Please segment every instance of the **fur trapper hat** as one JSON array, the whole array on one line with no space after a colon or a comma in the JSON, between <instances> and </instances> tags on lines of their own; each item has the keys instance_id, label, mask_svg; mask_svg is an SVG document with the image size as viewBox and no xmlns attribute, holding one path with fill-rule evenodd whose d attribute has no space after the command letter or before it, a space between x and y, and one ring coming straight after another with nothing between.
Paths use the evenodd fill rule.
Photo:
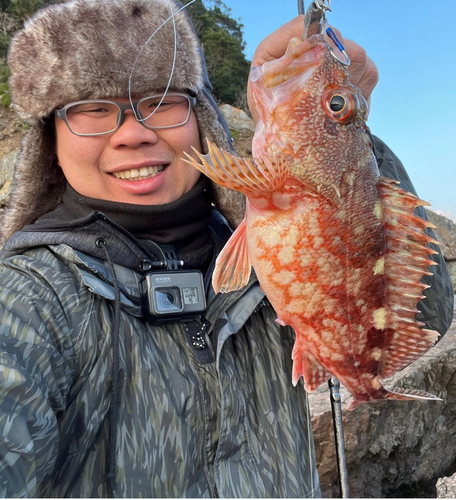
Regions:
<instances>
[{"instance_id":1,"label":"fur trapper hat","mask_svg":"<svg viewBox=\"0 0 456 500\"><path fill-rule=\"evenodd\" d=\"M44 120L57 108L76 100L127 96L130 82L132 96L141 97L165 88L171 74L174 51L174 30L172 20L165 22L171 15L171 6L175 14L183 5L174 0L74 0L67 3L52 5L37 12L11 42L8 61L11 72L10 85L14 109L30 126L23 141L21 151L18 157L9 208L4 213L2 224L2 240L56 207L66 184L62 171L57 164L54 133ZM224 149L232 150L228 127L212 96L203 54L191 21L185 9L175 15L177 38L176 62L170 89L194 92L199 101L195 109L203 148L207 138ZM234 228L242 219L245 205L243 197L235 192L213 184L215 203Z\"/></svg>"}]
</instances>

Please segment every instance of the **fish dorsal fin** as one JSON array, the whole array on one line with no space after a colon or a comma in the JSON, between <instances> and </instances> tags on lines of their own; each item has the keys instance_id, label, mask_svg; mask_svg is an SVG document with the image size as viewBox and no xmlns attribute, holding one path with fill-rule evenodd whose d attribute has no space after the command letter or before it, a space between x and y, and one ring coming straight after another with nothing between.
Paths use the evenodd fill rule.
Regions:
<instances>
[{"instance_id":1,"label":"fish dorsal fin","mask_svg":"<svg viewBox=\"0 0 456 500\"><path fill-rule=\"evenodd\" d=\"M390 179L382 178L378 182L381 207L381 214L386 230L386 250L384 266L384 272L387 283L387 301L390 307L385 312L388 316L387 326L393 329L394 333L383 357L379 377L384 378L391 376L420 357L435 343L439 335L436 331L423 329L424 324L416 321L416 303L424 297L423 290L429 287L421 282L423 276L432 274L427 270L430 265L437 265L428 256L438 253L428 247L426 243L439 243L424 233L425 227L435 227L429 222L413 214L415 207L428 204L412 194L398 187L398 182Z\"/></svg>"},{"instance_id":2,"label":"fish dorsal fin","mask_svg":"<svg viewBox=\"0 0 456 500\"><path fill-rule=\"evenodd\" d=\"M246 225L244 219L230 238L217 258L215 270L213 276L212 283L215 291L224 293L240 289L247 285L251 272L251 264L248 252L246 234Z\"/></svg>"},{"instance_id":3,"label":"fish dorsal fin","mask_svg":"<svg viewBox=\"0 0 456 500\"><path fill-rule=\"evenodd\" d=\"M201 162L201 164L196 161L192 156L184 152L185 156L184 161L196 168L216 183L228 188L236 190L248 196L262 196L266 192L272 192L280 188L285 183L288 171L282 156L278 155L273 159L247 159L235 156L216 146L207 139L208 149L209 153L204 155L193 148L193 150Z\"/></svg>"},{"instance_id":4,"label":"fish dorsal fin","mask_svg":"<svg viewBox=\"0 0 456 500\"><path fill-rule=\"evenodd\" d=\"M308 392L312 392L319 386L326 381L332 376L330 372L319 363L313 354L306 350L300 347L298 339L295 343L292 354L293 363L292 382L295 387L301 375L304 379L305 389Z\"/></svg>"}]
</instances>

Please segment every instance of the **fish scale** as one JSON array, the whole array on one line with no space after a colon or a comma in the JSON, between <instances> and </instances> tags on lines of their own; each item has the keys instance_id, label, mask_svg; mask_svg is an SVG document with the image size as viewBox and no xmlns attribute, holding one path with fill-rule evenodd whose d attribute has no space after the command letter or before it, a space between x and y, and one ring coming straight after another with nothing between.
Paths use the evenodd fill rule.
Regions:
<instances>
[{"instance_id":1,"label":"fish scale","mask_svg":"<svg viewBox=\"0 0 456 500\"><path fill-rule=\"evenodd\" d=\"M218 257L213 282L216 291L227 292L246 285L253 265L261 286L278 315L278 323L292 327L297 335L293 351L293 384L302 376L307 390L312 391L333 374L353 393L352 408L361 403L382 399L439 399L432 395L418 390L385 389L380 381L393 375L426 352L438 338L438 332L423 329L424 325L416 320L416 305L426 287L420 281L429 271L431 250L426 243L437 243L423 232L433 225L413 214L415 207L427 204L399 187L396 181L380 177L373 150L371 137L366 125L367 105L359 90L350 83L346 68L332 56L329 46L321 35L314 35L303 42L292 40L284 56L251 71L251 85L259 116L252 147L255 160L234 157L208 142L208 155L197 153L200 163L187 155L188 162L219 184L244 193L247 197L246 216Z\"/></svg>"},{"instance_id":2,"label":"fish scale","mask_svg":"<svg viewBox=\"0 0 456 500\"><path fill-rule=\"evenodd\" d=\"M362 345L364 335L369 335L367 326L371 327L375 319L360 324L357 318L362 312L362 308L350 307L352 299L348 300L346 307L341 307L341 300L346 301L352 287L357 289L353 296L361 294L358 288L363 282L359 273L353 272L347 264L347 257L354 254L340 236L344 228L334 223L337 218L334 213L338 209L328 204L321 205L320 197L314 197L311 204L307 198L304 208L300 206L300 199L294 199L292 203L294 213L282 212L281 218L258 214L253 210L248 210L247 223L247 231L254 243L250 254L254 268L265 269L265 262L272 261L273 267L261 276L267 287L270 282L273 286L268 296L280 313L280 320L302 334L312 346L305 349L304 357L310 349L317 360L324 365L330 365L337 352L346 351L345 362L351 365L357 362L356 356L366 352L357 353L357 347ZM366 304L372 304L375 311L384 302L373 293L375 287L370 279L366 284L367 292L361 293ZM279 239L283 244L275 246L277 251L272 257L269 251L262 251L260 240L275 232L279 235L273 239ZM295 377L299 376L303 370L298 358L300 349L294 349ZM296 242L289 240L291 219L292 225L302 237ZM351 345L351 330L360 328L363 333L359 335L355 346ZM280 259L280 247L288 248L288 263ZM378 279L381 283L380 290L384 289L383 276L379 275ZM359 269L366 268L366 258L363 263L357 263ZM345 226L345 217L339 217L340 225ZM348 318L352 329L346 328ZM300 283L291 289L292 283ZM284 269L288 271L288 275L284 273ZM256 236L259 228L260 235ZM326 224L329 219L332 223Z\"/></svg>"}]
</instances>

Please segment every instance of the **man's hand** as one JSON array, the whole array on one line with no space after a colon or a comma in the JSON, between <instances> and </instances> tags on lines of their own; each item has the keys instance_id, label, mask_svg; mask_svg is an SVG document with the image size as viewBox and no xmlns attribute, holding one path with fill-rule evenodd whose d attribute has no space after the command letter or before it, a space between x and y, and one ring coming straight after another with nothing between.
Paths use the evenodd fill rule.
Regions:
<instances>
[{"instance_id":1,"label":"man's hand","mask_svg":"<svg viewBox=\"0 0 456 500\"><path fill-rule=\"evenodd\" d=\"M355 42L343 38L338 30L333 28L342 44L343 44L351 60L351 64L348 68L351 82L360 89L367 101L370 102L370 96L378 81L379 76L377 68L375 64L367 55L365 50ZM253 57L252 66L259 66L265 62L279 58L285 53L289 40L294 37L301 37L304 24L304 16L301 15L290 21L265 38L258 46ZM247 92L248 101L250 110L255 121L257 118L249 81Z\"/></svg>"}]
</instances>

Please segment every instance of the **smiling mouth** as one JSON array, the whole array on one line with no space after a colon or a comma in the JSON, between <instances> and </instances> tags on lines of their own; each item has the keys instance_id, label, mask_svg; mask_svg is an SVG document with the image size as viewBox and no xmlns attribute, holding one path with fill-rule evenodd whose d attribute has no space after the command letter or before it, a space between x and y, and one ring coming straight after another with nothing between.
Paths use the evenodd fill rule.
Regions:
<instances>
[{"instance_id":1,"label":"smiling mouth","mask_svg":"<svg viewBox=\"0 0 456 500\"><path fill-rule=\"evenodd\" d=\"M119 172L113 172L112 175L118 179L135 181L149 179L164 171L167 165L161 165L155 166L143 167L139 169L135 169L127 170Z\"/></svg>"}]
</instances>

